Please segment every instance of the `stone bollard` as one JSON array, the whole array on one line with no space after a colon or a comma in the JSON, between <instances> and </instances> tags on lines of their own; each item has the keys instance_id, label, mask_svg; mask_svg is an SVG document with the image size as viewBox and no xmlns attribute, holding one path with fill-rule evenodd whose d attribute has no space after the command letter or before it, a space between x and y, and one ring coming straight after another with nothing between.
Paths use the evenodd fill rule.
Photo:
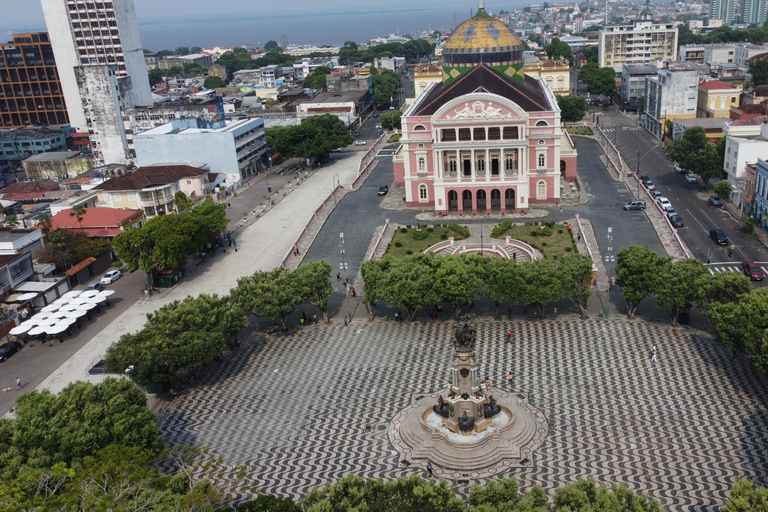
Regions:
<instances>
[{"instance_id":1,"label":"stone bollard","mask_svg":"<svg viewBox=\"0 0 768 512\"><path fill-rule=\"evenodd\" d=\"M510 235L506 235L505 238L505 242L507 245L511 244L511 237Z\"/></svg>"},{"instance_id":2,"label":"stone bollard","mask_svg":"<svg viewBox=\"0 0 768 512\"><path fill-rule=\"evenodd\" d=\"M454 245L454 239L455 241L454 237L449 237L449 240L448 238L451 247L452 246Z\"/></svg>"}]
</instances>

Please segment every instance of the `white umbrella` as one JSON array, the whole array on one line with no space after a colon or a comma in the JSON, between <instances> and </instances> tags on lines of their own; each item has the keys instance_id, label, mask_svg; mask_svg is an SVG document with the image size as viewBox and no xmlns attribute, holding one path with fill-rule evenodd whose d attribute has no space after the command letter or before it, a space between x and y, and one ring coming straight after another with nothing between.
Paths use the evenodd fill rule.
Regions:
<instances>
[{"instance_id":1,"label":"white umbrella","mask_svg":"<svg viewBox=\"0 0 768 512\"><path fill-rule=\"evenodd\" d=\"M86 303L88 299L83 297L77 297L79 298L72 299L69 304L71 305L75 305L75 306Z\"/></svg>"},{"instance_id":2,"label":"white umbrella","mask_svg":"<svg viewBox=\"0 0 768 512\"><path fill-rule=\"evenodd\" d=\"M97 297L107 298L115 293L115 290L104 290L100 292L99 293Z\"/></svg>"},{"instance_id":3,"label":"white umbrella","mask_svg":"<svg viewBox=\"0 0 768 512\"><path fill-rule=\"evenodd\" d=\"M30 325L29 322L25 322L15 327L9 331L11 335L17 336L25 333L33 328L34 328L34 324Z\"/></svg>"},{"instance_id":4,"label":"white umbrella","mask_svg":"<svg viewBox=\"0 0 768 512\"><path fill-rule=\"evenodd\" d=\"M67 327L68 327L76 323L76 319L68 317L66 317L58 320L58 322L54 325L63 325Z\"/></svg>"},{"instance_id":5,"label":"white umbrella","mask_svg":"<svg viewBox=\"0 0 768 512\"><path fill-rule=\"evenodd\" d=\"M61 306L68 303L71 299L63 297L60 297L51 303L59 306Z\"/></svg>"},{"instance_id":6,"label":"white umbrella","mask_svg":"<svg viewBox=\"0 0 768 512\"><path fill-rule=\"evenodd\" d=\"M89 302L78 306L77 309L79 311L89 311L97 307L97 304Z\"/></svg>"},{"instance_id":7,"label":"white umbrella","mask_svg":"<svg viewBox=\"0 0 768 512\"><path fill-rule=\"evenodd\" d=\"M33 316L30 320L38 321L43 320L49 317L52 313L42 312Z\"/></svg>"},{"instance_id":8,"label":"white umbrella","mask_svg":"<svg viewBox=\"0 0 768 512\"><path fill-rule=\"evenodd\" d=\"M31 329L28 333L29 335L36 336L41 334L45 334L47 326L38 326Z\"/></svg>"},{"instance_id":9,"label":"white umbrella","mask_svg":"<svg viewBox=\"0 0 768 512\"><path fill-rule=\"evenodd\" d=\"M48 327L46 327L45 332L51 335L56 335L61 333L67 330L68 326L60 324L56 324Z\"/></svg>"},{"instance_id":10,"label":"white umbrella","mask_svg":"<svg viewBox=\"0 0 768 512\"><path fill-rule=\"evenodd\" d=\"M89 298L95 296L99 294L99 290L86 290L82 292L78 298Z\"/></svg>"},{"instance_id":11,"label":"white umbrella","mask_svg":"<svg viewBox=\"0 0 768 512\"><path fill-rule=\"evenodd\" d=\"M59 305L53 303L46 306L41 309L42 312L46 312L48 313L56 311L59 309Z\"/></svg>"},{"instance_id":12,"label":"white umbrella","mask_svg":"<svg viewBox=\"0 0 768 512\"><path fill-rule=\"evenodd\" d=\"M85 310L76 309L76 310L68 312L66 318L76 319L85 316L88 312Z\"/></svg>"},{"instance_id":13,"label":"white umbrella","mask_svg":"<svg viewBox=\"0 0 768 512\"><path fill-rule=\"evenodd\" d=\"M77 305L71 304L67 304L62 306L59 310L60 313L64 313L74 311L77 307Z\"/></svg>"},{"instance_id":14,"label":"white umbrella","mask_svg":"<svg viewBox=\"0 0 768 512\"><path fill-rule=\"evenodd\" d=\"M62 295L62 298L66 298L70 300L79 296L82 292L83 291L77 290L72 290Z\"/></svg>"}]
</instances>

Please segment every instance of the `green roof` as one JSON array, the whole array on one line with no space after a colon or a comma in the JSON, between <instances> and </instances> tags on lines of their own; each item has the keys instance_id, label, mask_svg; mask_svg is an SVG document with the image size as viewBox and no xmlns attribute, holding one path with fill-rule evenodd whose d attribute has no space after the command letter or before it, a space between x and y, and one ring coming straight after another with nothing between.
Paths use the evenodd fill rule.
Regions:
<instances>
[{"instance_id":1,"label":"green roof","mask_svg":"<svg viewBox=\"0 0 768 512\"><path fill-rule=\"evenodd\" d=\"M479 8L477 12L473 17L474 18L490 18L491 16L487 14L487 13L484 8Z\"/></svg>"}]
</instances>

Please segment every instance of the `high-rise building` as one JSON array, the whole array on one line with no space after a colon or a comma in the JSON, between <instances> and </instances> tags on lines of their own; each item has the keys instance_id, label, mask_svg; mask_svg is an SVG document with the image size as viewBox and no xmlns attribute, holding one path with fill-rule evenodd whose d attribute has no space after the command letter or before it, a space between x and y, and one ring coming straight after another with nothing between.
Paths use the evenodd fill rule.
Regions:
<instances>
[{"instance_id":1,"label":"high-rise building","mask_svg":"<svg viewBox=\"0 0 768 512\"><path fill-rule=\"evenodd\" d=\"M599 32L599 44L598 63L600 67L620 67L626 63L631 64L654 63L661 60L675 60L677 55L678 29L673 23L656 23L649 21L640 21L633 24L609 25Z\"/></svg>"},{"instance_id":2,"label":"high-rise building","mask_svg":"<svg viewBox=\"0 0 768 512\"><path fill-rule=\"evenodd\" d=\"M726 25L732 25L735 21L735 0L711 0L710 7L710 19L715 20L721 20Z\"/></svg>"},{"instance_id":3,"label":"high-rise building","mask_svg":"<svg viewBox=\"0 0 768 512\"><path fill-rule=\"evenodd\" d=\"M134 158L127 146L123 125L119 120L114 129L104 130L108 126L112 126L115 119L121 119L121 109L136 106L151 106L153 102L141 43L133 0L41 0L71 124L80 132L88 132L96 164L124 163ZM105 80L104 85L112 89L106 90L95 85L100 76Z\"/></svg>"},{"instance_id":4,"label":"high-rise building","mask_svg":"<svg viewBox=\"0 0 768 512\"><path fill-rule=\"evenodd\" d=\"M53 51L47 33L13 34L13 40L7 43L0 44L0 128L17 128L25 126L67 124L68 120L64 98L56 67Z\"/></svg>"},{"instance_id":5,"label":"high-rise building","mask_svg":"<svg viewBox=\"0 0 768 512\"><path fill-rule=\"evenodd\" d=\"M742 23L752 24L760 26L763 26L766 20L766 0L743 0L743 16Z\"/></svg>"}]
</instances>

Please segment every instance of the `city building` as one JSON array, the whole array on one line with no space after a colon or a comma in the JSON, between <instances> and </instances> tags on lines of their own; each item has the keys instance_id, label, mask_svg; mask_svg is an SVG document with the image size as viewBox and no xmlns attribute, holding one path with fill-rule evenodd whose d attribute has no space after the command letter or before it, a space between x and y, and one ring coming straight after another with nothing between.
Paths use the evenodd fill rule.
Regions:
<instances>
[{"instance_id":1,"label":"city building","mask_svg":"<svg viewBox=\"0 0 768 512\"><path fill-rule=\"evenodd\" d=\"M93 159L78 152L64 151L55 151L32 155L22 161L25 176L28 181L36 181L64 179L77 176L93 168L94 164Z\"/></svg>"},{"instance_id":2,"label":"city building","mask_svg":"<svg viewBox=\"0 0 768 512\"><path fill-rule=\"evenodd\" d=\"M637 21L632 24L609 25L599 32L599 40L598 63L600 67L621 67L624 63L639 64L667 60L674 61L677 57L677 49L678 31L675 23L656 23L648 21Z\"/></svg>"},{"instance_id":3,"label":"city building","mask_svg":"<svg viewBox=\"0 0 768 512\"><path fill-rule=\"evenodd\" d=\"M51 216L51 231L62 229L80 231L93 238L104 238L111 239L123 232L128 230L142 227L145 222L144 212L140 210L123 209L103 207L96 208L86 208L80 218L71 214L73 210L65 209Z\"/></svg>"},{"instance_id":4,"label":"city building","mask_svg":"<svg viewBox=\"0 0 768 512\"><path fill-rule=\"evenodd\" d=\"M12 41L0 44L0 128L15 128L38 125L48 125L67 124L69 120L52 48L47 33L13 34Z\"/></svg>"},{"instance_id":5,"label":"city building","mask_svg":"<svg viewBox=\"0 0 768 512\"><path fill-rule=\"evenodd\" d=\"M95 159L99 163L125 163L133 158L127 148L120 111L121 107L148 106L153 104L153 100L137 23L133 0L88 1L58 0L42 0L42 5L70 123L80 133L88 133Z\"/></svg>"},{"instance_id":6,"label":"city building","mask_svg":"<svg viewBox=\"0 0 768 512\"><path fill-rule=\"evenodd\" d=\"M759 45L744 43L734 45L735 53L734 63L744 70L748 69L748 63L749 59L757 55L760 55L768 52L768 47ZM760 22L760 26L762 26L764 22ZM763 4L766 0L762 0Z\"/></svg>"},{"instance_id":7,"label":"city building","mask_svg":"<svg viewBox=\"0 0 768 512\"><path fill-rule=\"evenodd\" d=\"M431 83L442 82L442 71L440 67L429 65L423 65L416 68L413 73L413 80L415 92L414 98L418 98Z\"/></svg>"},{"instance_id":8,"label":"city building","mask_svg":"<svg viewBox=\"0 0 768 512\"><path fill-rule=\"evenodd\" d=\"M757 221L757 225L761 228L768 229L768 162L762 158L758 158L756 165L756 178L754 196L752 207L753 215Z\"/></svg>"},{"instance_id":9,"label":"city building","mask_svg":"<svg viewBox=\"0 0 768 512\"><path fill-rule=\"evenodd\" d=\"M0 295L4 296L12 290L32 277L34 273L33 256L35 251L44 247L43 235L40 229L18 229L0 228Z\"/></svg>"},{"instance_id":10,"label":"city building","mask_svg":"<svg viewBox=\"0 0 768 512\"><path fill-rule=\"evenodd\" d=\"M535 78L542 78L555 95L570 95L570 67L567 61L560 59L556 61L550 60L543 61L539 60L532 63L526 62L524 66L524 71L525 75Z\"/></svg>"},{"instance_id":11,"label":"city building","mask_svg":"<svg viewBox=\"0 0 768 512\"><path fill-rule=\"evenodd\" d=\"M298 59L293 63L294 77L296 81L303 81L308 76L314 72L317 67L324 66L332 69L339 65L338 56L334 56L332 57L328 57L306 58Z\"/></svg>"},{"instance_id":12,"label":"city building","mask_svg":"<svg viewBox=\"0 0 768 512\"><path fill-rule=\"evenodd\" d=\"M645 92L646 102L644 125L647 130L657 137L662 138L667 120L691 118L696 118L698 96L697 90L700 79L701 66L690 62L677 62L672 64L665 63L665 67L658 70L658 77L646 77L646 88Z\"/></svg>"},{"instance_id":13,"label":"city building","mask_svg":"<svg viewBox=\"0 0 768 512\"><path fill-rule=\"evenodd\" d=\"M693 127L700 127L704 129L708 140L715 145L722 137L724 127L728 120L718 117L711 118L695 118L675 119L673 122L673 128L672 139L676 140L683 137L685 131Z\"/></svg>"},{"instance_id":14,"label":"city building","mask_svg":"<svg viewBox=\"0 0 768 512\"><path fill-rule=\"evenodd\" d=\"M188 196L203 197L209 193L211 186L208 180L209 171L204 167L195 167L187 165L144 166L139 168L135 172L118 176L101 183L93 189L98 195L97 208L104 207L142 211L145 217L149 219L157 215L161 215L176 212L175 194L183 190Z\"/></svg>"},{"instance_id":15,"label":"city building","mask_svg":"<svg viewBox=\"0 0 768 512\"><path fill-rule=\"evenodd\" d=\"M702 64L705 62L705 45L681 45L679 48L679 60L682 61L692 62Z\"/></svg>"},{"instance_id":16,"label":"city building","mask_svg":"<svg viewBox=\"0 0 768 512\"><path fill-rule=\"evenodd\" d=\"M271 65L262 68L262 81L265 88L270 89L274 89L278 87L278 83L282 84L282 80L283 74L282 67L275 65Z\"/></svg>"},{"instance_id":17,"label":"city building","mask_svg":"<svg viewBox=\"0 0 768 512\"><path fill-rule=\"evenodd\" d=\"M723 170L727 173L728 180L733 189L731 200L737 206L741 205L744 192L747 168L747 164L756 164L759 158L764 158L768 151L768 125L762 123L759 135L741 136L728 136L726 140L725 157Z\"/></svg>"},{"instance_id":18,"label":"city building","mask_svg":"<svg viewBox=\"0 0 768 512\"><path fill-rule=\"evenodd\" d=\"M10 130L4 130L0 131L0 161L5 160L20 160L35 154L52 151L63 151L67 149L66 134L60 129L55 129L42 127L40 128L22 128Z\"/></svg>"},{"instance_id":19,"label":"city building","mask_svg":"<svg viewBox=\"0 0 768 512\"><path fill-rule=\"evenodd\" d=\"M730 118L731 107L738 107L740 98L740 90L719 80L714 80L708 81L704 80L698 86L697 117L702 118L715 117Z\"/></svg>"},{"instance_id":20,"label":"city building","mask_svg":"<svg viewBox=\"0 0 768 512\"><path fill-rule=\"evenodd\" d=\"M213 65L213 59L211 55L203 54L188 54L190 55L178 56L169 56L161 60L157 61L157 66L161 69L169 69L175 66L179 67L183 67L184 64L196 64L207 69Z\"/></svg>"},{"instance_id":21,"label":"city building","mask_svg":"<svg viewBox=\"0 0 768 512\"><path fill-rule=\"evenodd\" d=\"M230 187L249 178L269 165L265 127L262 118L248 120L204 122L198 119L178 119L134 136L137 164L141 167L170 164L186 164L200 162L206 164L210 172L223 175L221 184Z\"/></svg>"},{"instance_id":22,"label":"city building","mask_svg":"<svg viewBox=\"0 0 768 512\"><path fill-rule=\"evenodd\" d=\"M431 84L403 113L401 144L393 157L395 184L403 188L407 207L432 207L436 215L458 214L525 213L535 204L559 204L561 180L571 181L576 179L576 151L567 133L562 130L558 105L554 94L543 79L526 76L523 71L523 51L521 41L481 7L474 17L462 23L447 42L443 54L444 82Z\"/></svg>"},{"instance_id":23,"label":"city building","mask_svg":"<svg viewBox=\"0 0 768 512\"><path fill-rule=\"evenodd\" d=\"M624 63L622 67L621 84L618 93L625 105L634 106L638 97L645 95L645 85L647 77L656 77L658 73L658 68L652 64L628 64Z\"/></svg>"},{"instance_id":24,"label":"city building","mask_svg":"<svg viewBox=\"0 0 768 512\"><path fill-rule=\"evenodd\" d=\"M768 7L765 0L742 0L743 13L741 22L747 24L760 26L762 27L766 20L766 10Z\"/></svg>"},{"instance_id":25,"label":"city building","mask_svg":"<svg viewBox=\"0 0 768 512\"><path fill-rule=\"evenodd\" d=\"M736 0L711 0L710 5L710 19L717 20L721 20L726 25L731 25L736 21L735 16L735 8Z\"/></svg>"}]
</instances>

